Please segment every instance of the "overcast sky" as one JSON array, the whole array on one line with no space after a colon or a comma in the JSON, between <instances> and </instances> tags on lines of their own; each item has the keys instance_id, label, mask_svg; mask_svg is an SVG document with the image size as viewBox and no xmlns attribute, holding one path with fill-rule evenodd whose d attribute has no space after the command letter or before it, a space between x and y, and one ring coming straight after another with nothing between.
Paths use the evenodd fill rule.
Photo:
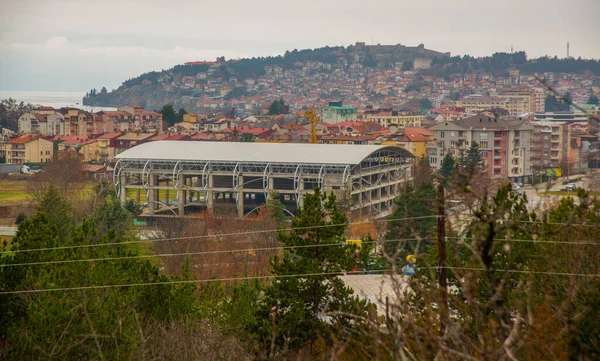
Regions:
<instances>
[{"instance_id":1,"label":"overcast sky","mask_svg":"<svg viewBox=\"0 0 600 361\"><path fill-rule=\"evenodd\" d=\"M487 55L497 51L524 50L531 57L546 55L565 57L566 43L570 40L572 57L600 58L600 0L410 0L301 0L0 0L0 90L77 91L106 86L109 90L117 87L126 79L148 71L165 69L187 61L213 59L221 55L230 58L273 55L280 54L289 49L352 44L357 41L371 43L416 45L423 42L427 48L456 54Z\"/></svg>"}]
</instances>

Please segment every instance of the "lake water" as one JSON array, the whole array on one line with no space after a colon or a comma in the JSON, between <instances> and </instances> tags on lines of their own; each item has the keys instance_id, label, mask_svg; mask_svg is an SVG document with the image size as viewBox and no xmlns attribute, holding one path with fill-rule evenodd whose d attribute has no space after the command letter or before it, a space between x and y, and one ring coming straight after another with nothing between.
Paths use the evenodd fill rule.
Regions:
<instances>
[{"instance_id":1,"label":"lake water","mask_svg":"<svg viewBox=\"0 0 600 361\"><path fill-rule=\"evenodd\" d=\"M28 91L0 91L0 99L12 98L18 101L22 101L26 103L30 103L35 105L50 106L55 108L66 107L75 107L86 111L115 110L116 108L109 107L87 106L82 105L82 100L85 95L85 92L50 92Z\"/></svg>"}]
</instances>

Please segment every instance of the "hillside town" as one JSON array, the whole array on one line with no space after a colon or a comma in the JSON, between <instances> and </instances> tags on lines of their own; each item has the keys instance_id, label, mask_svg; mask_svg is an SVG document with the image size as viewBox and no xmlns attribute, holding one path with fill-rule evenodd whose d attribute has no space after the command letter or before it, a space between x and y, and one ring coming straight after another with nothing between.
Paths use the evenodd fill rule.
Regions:
<instances>
[{"instance_id":1,"label":"hillside town","mask_svg":"<svg viewBox=\"0 0 600 361\"><path fill-rule=\"evenodd\" d=\"M491 177L530 183L534 176L545 174L551 169L561 169L563 173L577 174L600 166L598 158L598 122L600 110L597 104L587 104L587 99L594 99L595 80L575 74L549 74L543 74L549 79L555 79L556 91L572 93L574 106L565 111L545 111L545 100L555 98L553 94L536 84L535 77L518 76L513 78L493 79L485 76L473 77L466 75L449 84L441 80L435 87L424 86L404 94L405 83L390 80L404 97L386 96L384 105L364 105L357 97L361 90L354 91L354 97L342 90L343 101L331 101L318 109L318 122L313 126L318 144L398 145L417 157L427 156L431 167L438 169L447 153L456 159L474 143L478 145L486 170ZM50 161L54 153L61 150L78 151L85 162L95 164L95 169L109 172L117 155L137 145L158 140L294 143L310 142L312 125L307 116L311 98L298 97L289 104L282 98L271 103L247 103L260 108L256 114L243 117L209 111L183 114L179 122L165 121L161 113L135 105L122 106L112 111L88 112L80 109L39 106L20 116L17 130L4 129L0 145L0 159L9 164L42 163ZM471 95L452 100L446 97L453 88L477 90L487 95ZM431 97L435 106L427 110L411 107L410 98ZM389 70L399 79L414 77L411 71ZM282 92L273 92L272 98L282 96ZM273 104L278 102L284 105L274 109Z\"/></svg>"}]
</instances>

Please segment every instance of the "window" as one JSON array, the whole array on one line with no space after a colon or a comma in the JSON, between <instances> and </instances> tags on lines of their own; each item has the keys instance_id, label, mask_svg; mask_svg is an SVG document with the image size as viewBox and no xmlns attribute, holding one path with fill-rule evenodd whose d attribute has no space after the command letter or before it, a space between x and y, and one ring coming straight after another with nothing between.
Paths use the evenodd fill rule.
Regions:
<instances>
[{"instance_id":1,"label":"window","mask_svg":"<svg viewBox=\"0 0 600 361\"><path fill-rule=\"evenodd\" d=\"M440 138L444 138L445 133L446 132L442 131L440 133Z\"/></svg>"},{"instance_id":2,"label":"window","mask_svg":"<svg viewBox=\"0 0 600 361\"><path fill-rule=\"evenodd\" d=\"M456 132L455 131L451 131L450 134L451 137L455 137L456 136Z\"/></svg>"},{"instance_id":3,"label":"window","mask_svg":"<svg viewBox=\"0 0 600 361\"><path fill-rule=\"evenodd\" d=\"M548 135L544 135L543 138L544 140L548 140L549 138L549 136Z\"/></svg>"},{"instance_id":4,"label":"window","mask_svg":"<svg viewBox=\"0 0 600 361\"><path fill-rule=\"evenodd\" d=\"M450 141L450 145L451 147L455 147L456 146L456 142L454 141Z\"/></svg>"},{"instance_id":5,"label":"window","mask_svg":"<svg viewBox=\"0 0 600 361\"><path fill-rule=\"evenodd\" d=\"M480 142L479 144L479 148L482 149L487 149L488 147L488 142L486 141L484 142Z\"/></svg>"},{"instance_id":6,"label":"window","mask_svg":"<svg viewBox=\"0 0 600 361\"><path fill-rule=\"evenodd\" d=\"M480 139L485 140L489 139L488 138L488 133L480 133Z\"/></svg>"},{"instance_id":7,"label":"window","mask_svg":"<svg viewBox=\"0 0 600 361\"><path fill-rule=\"evenodd\" d=\"M483 158L487 158L487 151L484 151L480 152L480 157Z\"/></svg>"}]
</instances>

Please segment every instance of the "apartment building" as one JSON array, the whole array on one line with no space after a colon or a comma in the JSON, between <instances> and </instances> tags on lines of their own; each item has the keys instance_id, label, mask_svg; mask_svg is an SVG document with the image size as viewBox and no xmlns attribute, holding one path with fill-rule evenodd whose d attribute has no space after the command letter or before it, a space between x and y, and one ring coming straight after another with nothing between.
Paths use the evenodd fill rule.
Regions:
<instances>
[{"instance_id":1,"label":"apartment building","mask_svg":"<svg viewBox=\"0 0 600 361\"><path fill-rule=\"evenodd\" d=\"M130 126L129 131L134 131L138 130L146 132L163 131L163 123L162 114L152 111L146 110L140 106L127 105L129 106L122 106L118 108L118 111L123 111L129 113L133 118L133 126Z\"/></svg>"},{"instance_id":2,"label":"apartment building","mask_svg":"<svg viewBox=\"0 0 600 361\"><path fill-rule=\"evenodd\" d=\"M336 101L330 102L328 106L321 109L321 121L328 123L337 123L347 121L356 121L358 112L357 109L351 106L344 106L341 101Z\"/></svg>"},{"instance_id":3,"label":"apartment building","mask_svg":"<svg viewBox=\"0 0 600 361\"><path fill-rule=\"evenodd\" d=\"M531 113L533 110L533 104L529 96L518 96L514 95L510 96L489 96L472 95L459 99L456 103L456 107L460 107L464 108L467 114L478 114L482 112L497 108L506 109L511 117L516 117L526 113Z\"/></svg>"},{"instance_id":4,"label":"apartment building","mask_svg":"<svg viewBox=\"0 0 600 361\"><path fill-rule=\"evenodd\" d=\"M523 104L525 108L523 112L517 115L534 112L543 112L545 105L545 94L543 90L538 88L534 89L526 88L511 88L507 89L503 89L499 92L498 96L508 98L515 98L520 100L524 102Z\"/></svg>"},{"instance_id":5,"label":"apartment building","mask_svg":"<svg viewBox=\"0 0 600 361\"><path fill-rule=\"evenodd\" d=\"M566 160L567 156L568 138L568 128L566 122L536 121L531 123L534 128L531 143L531 164L534 172L543 172L548 168L552 168L561 167Z\"/></svg>"},{"instance_id":6,"label":"apartment building","mask_svg":"<svg viewBox=\"0 0 600 361\"><path fill-rule=\"evenodd\" d=\"M44 112L43 114L32 111L33 112L24 113L18 120L18 132L24 134L32 134L44 136L48 135L50 136L59 135L63 135L65 131L65 123L62 114L55 112Z\"/></svg>"},{"instance_id":7,"label":"apartment building","mask_svg":"<svg viewBox=\"0 0 600 361\"><path fill-rule=\"evenodd\" d=\"M82 155L81 159L86 162L94 161L97 157L97 144L98 146L97 139L85 137L73 136L64 136L60 137L56 137L55 140L58 144L57 143L57 148L59 152L66 151L73 151L78 153Z\"/></svg>"},{"instance_id":8,"label":"apartment building","mask_svg":"<svg viewBox=\"0 0 600 361\"><path fill-rule=\"evenodd\" d=\"M108 133L104 134L97 138L97 155L95 161L103 163L112 162L116 154L117 139L124 134L122 133L117 132L113 133Z\"/></svg>"},{"instance_id":9,"label":"apartment building","mask_svg":"<svg viewBox=\"0 0 600 361\"><path fill-rule=\"evenodd\" d=\"M410 115L401 115L396 113L396 114L389 115L375 114L370 114L365 117L367 121L375 122L385 127L395 126L403 128L410 127L420 127L422 123L426 116L420 114Z\"/></svg>"},{"instance_id":10,"label":"apartment building","mask_svg":"<svg viewBox=\"0 0 600 361\"><path fill-rule=\"evenodd\" d=\"M453 121L443 122L429 128L435 132L434 143L428 147L430 165L435 168L439 168L445 155L449 154L456 158L468 150L472 142L477 142L480 150L484 168L489 175L494 178L508 178L514 181L528 181L532 175L531 162L531 139L534 127L527 121L521 120L508 120L498 119L490 113L486 112L478 115Z\"/></svg>"},{"instance_id":11,"label":"apartment building","mask_svg":"<svg viewBox=\"0 0 600 361\"><path fill-rule=\"evenodd\" d=\"M53 143L35 135L26 135L18 138L14 138L7 141L0 140L0 157L5 157L8 164L41 163L50 161L53 156Z\"/></svg>"},{"instance_id":12,"label":"apartment building","mask_svg":"<svg viewBox=\"0 0 600 361\"><path fill-rule=\"evenodd\" d=\"M386 141L383 141L382 144L387 145L397 145L411 152L414 156L419 158L425 156L427 153L427 146L433 143L434 132L428 129L422 128L408 128L396 133L390 134Z\"/></svg>"},{"instance_id":13,"label":"apartment building","mask_svg":"<svg viewBox=\"0 0 600 361\"><path fill-rule=\"evenodd\" d=\"M115 111L100 111L95 114L95 133L106 133L124 131L134 131L135 127L133 123L133 117L130 113L120 110Z\"/></svg>"}]
</instances>

